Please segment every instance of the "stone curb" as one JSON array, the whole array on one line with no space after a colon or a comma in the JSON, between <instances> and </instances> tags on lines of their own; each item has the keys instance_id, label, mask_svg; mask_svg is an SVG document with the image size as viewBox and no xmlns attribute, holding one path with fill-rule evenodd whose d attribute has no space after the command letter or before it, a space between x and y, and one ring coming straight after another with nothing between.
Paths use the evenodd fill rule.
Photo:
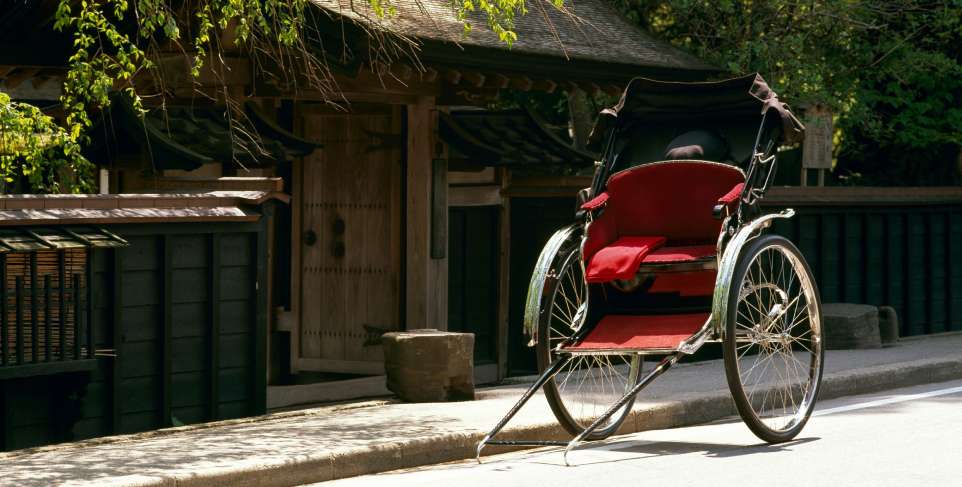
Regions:
<instances>
[{"instance_id":1,"label":"stone curb","mask_svg":"<svg viewBox=\"0 0 962 487\"><path fill-rule=\"evenodd\" d=\"M477 444L484 435L480 432L468 432L461 434L445 434L434 438L384 444L363 448L306 455L295 459L274 462L254 458L229 467L195 471L188 474L113 479L110 485L147 486L179 486L202 487L216 486L259 487L292 486L473 458ZM962 378L962 357L917 360L833 373L824 375L819 398L823 400L922 384L942 382ZM672 401L651 403L641 410L635 410L622 427L619 434L692 425L730 417L737 414L728 389L710 392L682 394ZM550 418L550 422L507 429L499 436L503 439L537 438L562 440L570 437ZM485 448L485 454L502 453L509 449L493 446Z\"/></svg>"}]
</instances>

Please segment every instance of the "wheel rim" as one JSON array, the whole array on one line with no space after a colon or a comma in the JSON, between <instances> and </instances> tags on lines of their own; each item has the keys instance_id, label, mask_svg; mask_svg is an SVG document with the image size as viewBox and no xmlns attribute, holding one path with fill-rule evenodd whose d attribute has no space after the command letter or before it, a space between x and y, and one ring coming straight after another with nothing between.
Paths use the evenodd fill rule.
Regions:
<instances>
[{"instance_id":1,"label":"wheel rim","mask_svg":"<svg viewBox=\"0 0 962 487\"><path fill-rule=\"evenodd\" d=\"M806 420L814 403L822 356L822 333L817 299L814 286L804 264L796 254L778 244L764 248L754 255L739 286L739 293L735 315L735 354L740 383L752 412L761 424L775 433L791 431Z\"/></svg>"},{"instance_id":2,"label":"wheel rim","mask_svg":"<svg viewBox=\"0 0 962 487\"><path fill-rule=\"evenodd\" d=\"M639 355L577 355L547 384L555 390L571 421L584 429L613 405L637 382L643 363ZM557 281L549 301L550 313L546 313L547 329L546 342L550 361L554 361L562 352L558 348L581 328L586 317L588 290L583 275L579 252L575 250L568 257L557 273ZM607 423L599 428L602 432L618 424L631 406L630 401L624 408L611 416Z\"/></svg>"}]
</instances>

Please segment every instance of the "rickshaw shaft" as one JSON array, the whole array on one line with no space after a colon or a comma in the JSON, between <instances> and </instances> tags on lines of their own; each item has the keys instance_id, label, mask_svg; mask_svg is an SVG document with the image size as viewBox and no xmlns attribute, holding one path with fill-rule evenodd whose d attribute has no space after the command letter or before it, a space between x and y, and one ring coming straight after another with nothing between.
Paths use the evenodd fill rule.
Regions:
<instances>
[{"instance_id":1,"label":"rickshaw shaft","mask_svg":"<svg viewBox=\"0 0 962 487\"><path fill-rule=\"evenodd\" d=\"M561 368L572 360L572 356L568 355L560 358L551 364L549 368L536 380L502 419L482 440L478 445L476 459L480 464L480 454L485 445L490 443L495 444L502 444L501 442L495 443L490 441L510 420L537 391L549 380L561 370ZM520 445L521 443L514 442L515 445ZM548 446L546 445L532 445L535 446Z\"/></svg>"}]
</instances>

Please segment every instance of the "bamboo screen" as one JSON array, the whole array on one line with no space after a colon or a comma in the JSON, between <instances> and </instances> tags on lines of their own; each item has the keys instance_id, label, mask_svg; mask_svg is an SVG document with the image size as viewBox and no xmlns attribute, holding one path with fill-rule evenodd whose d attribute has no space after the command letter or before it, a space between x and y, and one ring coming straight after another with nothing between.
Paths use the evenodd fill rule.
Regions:
<instances>
[{"instance_id":1,"label":"bamboo screen","mask_svg":"<svg viewBox=\"0 0 962 487\"><path fill-rule=\"evenodd\" d=\"M73 248L58 250L39 250L31 252L9 253L0 257L4 284L0 298L0 359L3 365L14 365L86 358L93 357L84 323L83 303L85 299L86 283L87 249Z\"/></svg>"}]
</instances>

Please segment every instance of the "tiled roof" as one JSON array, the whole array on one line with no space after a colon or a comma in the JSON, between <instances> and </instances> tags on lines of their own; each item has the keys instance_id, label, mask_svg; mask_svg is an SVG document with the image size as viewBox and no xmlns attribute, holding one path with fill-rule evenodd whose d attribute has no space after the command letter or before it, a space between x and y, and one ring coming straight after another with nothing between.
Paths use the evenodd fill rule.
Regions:
<instances>
[{"instance_id":1,"label":"tiled roof","mask_svg":"<svg viewBox=\"0 0 962 487\"><path fill-rule=\"evenodd\" d=\"M465 164L476 166L557 166L575 168L591 165L595 158L594 154L578 150L552 132L529 111L521 109L498 111L463 109L456 109L448 113L440 113L440 136L452 149L451 159Z\"/></svg>"},{"instance_id":2,"label":"tiled roof","mask_svg":"<svg viewBox=\"0 0 962 487\"><path fill-rule=\"evenodd\" d=\"M203 164L216 162L225 163L235 162L245 165L259 165L270 164L308 154L320 145L297 137L263 118L255 108L248 107L247 114L257 130L256 138L243 131L246 127L239 130L232 126L223 107L168 106L166 110L152 109L142 119L126 100L118 100L112 105L118 127L151 151L153 166L158 169L177 169L194 170Z\"/></svg>"}]
</instances>

